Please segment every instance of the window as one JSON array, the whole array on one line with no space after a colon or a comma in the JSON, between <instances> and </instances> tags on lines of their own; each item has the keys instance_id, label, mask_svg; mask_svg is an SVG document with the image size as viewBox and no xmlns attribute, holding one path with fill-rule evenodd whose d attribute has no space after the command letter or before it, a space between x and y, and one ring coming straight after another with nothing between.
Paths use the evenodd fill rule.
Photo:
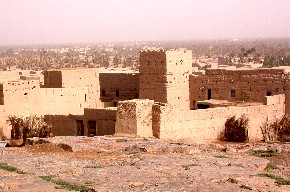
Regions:
<instances>
[{"instance_id":1,"label":"window","mask_svg":"<svg viewBox=\"0 0 290 192\"><path fill-rule=\"evenodd\" d=\"M118 93L120 93L119 90L116 90L116 97L119 97L120 94Z\"/></svg>"},{"instance_id":2,"label":"window","mask_svg":"<svg viewBox=\"0 0 290 192\"><path fill-rule=\"evenodd\" d=\"M272 94L272 92L271 91L267 91L267 96L271 96Z\"/></svg>"},{"instance_id":3,"label":"window","mask_svg":"<svg viewBox=\"0 0 290 192\"><path fill-rule=\"evenodd\" d=\"M106 94L105 90L101 90L102 95L101 93L102 96L106 96Z\"/></svg>"},{"instance_id":4,"label":"window","mask_svg":"<svg viewBox=\"0 0 290 192\"><path fill-rule=\"evenodd\" d=\"M235 97L235 90L231 90L231 97Z\"/></svg>"}]
</instances>

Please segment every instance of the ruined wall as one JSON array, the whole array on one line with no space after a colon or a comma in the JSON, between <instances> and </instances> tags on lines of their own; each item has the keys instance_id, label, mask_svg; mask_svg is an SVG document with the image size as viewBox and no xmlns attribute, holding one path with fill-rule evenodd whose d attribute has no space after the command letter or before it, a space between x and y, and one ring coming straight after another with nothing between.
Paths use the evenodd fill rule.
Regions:
<instances>
[{"instance_id":1,"label":"ruined wall","mask_svg":"<svg viewBox=\"0 0 290 192\"><path fill-rule=\"evenodd\" d=\"M139 73L133 72L102 72L104 73L100 73L100 98L102 102L107 102L114 101L114 102L133 99L137 99L139 96Z\"/></svg>"},{"instance_id":2,"label":"ruined wall","mask_svg":"<svg viewBox=\"0 0 290 192\"><path fill-rule=\"evenodd\" d=\"M266 105L243 107L230 107L212 108L196 110L184 111L177 110L168 105L153 105L153 115L152 119L153 123L153 132L156 137L163 139L183 139L206 140L217 140L223 134L225 122L226 122L227 118L235 115L239 117L244 114L249 118L249 138L253 141L258 141L262 140L262 135L260 127L266 120L267 117L271 121L272 121L283 116L285 112L285 96L283 95L278 95L266 97L264 102L268 105Z\"/></svg>"},{"instance_id":3,"label":"ruined wall","mask_svg":"<svg viewBox=\"0 0 290 192\"><path fill-rule=\"evenodd\" d=\"M116 134L125 134L144 137L151 137L153 136L152 129L152 107L155 101L151 100L144 100L134 99L136 100L131 100L123 101L119 102L118 109L117 107L116 122Z\"/></svg>"},{"instance_id":4,"label":"ruined wall","mask_svg":"<svg viewBox=\"0 0 290 192\"><path fill-rule=\"evenodd\" d=\"M148 99L153 100L156 102L168 103L175 107L186 110L189 109L189 72L191 71L192 61L192 52L188 50L184 49L178 49L174 50L170 50L166 51L161 50L157 51L144 51L140 52L140 65L139 69L140 77L140 84L139 99Z\"/></svg>"},{"instance_id":5,"label":"ruined wall","mask_svg":"<svg viewBox=\"0 0 290 192\"><path fill-rule=\"evenodd\" d=\"M263 102L263 97L269 95L274 95L284 93L286 88L285 81L289 78L289 74L282 69L262 69L240 70L211 69L210 69L207 69L205 75L197 76L190 75L190 82L189 86L190 92L190 108L194 110L194 104L196 101L200 101L209 99L209 91L210 89L212 99L227 100L233 102L239 101L252 102Z\"/></svg>"}]
</instances>

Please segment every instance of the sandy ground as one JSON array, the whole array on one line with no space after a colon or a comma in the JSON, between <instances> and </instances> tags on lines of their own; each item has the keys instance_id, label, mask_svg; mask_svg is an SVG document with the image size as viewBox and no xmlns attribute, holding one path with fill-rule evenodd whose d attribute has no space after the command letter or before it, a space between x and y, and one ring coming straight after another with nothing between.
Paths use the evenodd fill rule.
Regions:
<instances>
[{"instance_id":1,"label":"sandy ground","mask_svg":"<svg viewBox=\"0 0 290 192\"><path fill-rule=\"evenodd\" d=\"M78 186L83 186L77 190L90 191L209 191L215 191L219 192L226 191L290 191L290 185L279 185L275 179L263 176L270 174L283 178L287 182L290 178L290 144L284 143L233 143L219 142L211 143L187 141L170 141L154 139L109 137L96 137L92 138L82 137L56 137L47 139L33 139L28 142L33 145L21 147L0 148L0 183L0 191L21 191L25 192L34 191L67 191L66 186L72 186L76 191ZM2 165L16 167L16 171L8 171Z\"/></svg>"}]
</instances>

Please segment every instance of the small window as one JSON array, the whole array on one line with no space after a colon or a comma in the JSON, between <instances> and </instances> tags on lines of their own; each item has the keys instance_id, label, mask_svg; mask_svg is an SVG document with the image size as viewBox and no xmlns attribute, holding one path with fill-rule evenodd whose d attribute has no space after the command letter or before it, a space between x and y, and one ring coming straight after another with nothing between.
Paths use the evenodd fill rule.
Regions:
<instances>
[{"instance_id":1,"label":"small window","mask_svg":"<svg viewBox=\"0 0 290 192\"><path fill-rule=\"evenodd\" d=\"M231 97L235 97L235 90L231 90Z\"/></svg>"},{"instance_id":2,"label":"small window","mask_svg":"<svg viewBox=\"0 0 290 192\"><path fill-rule=\"evenodd\" d=\"M119 97L119 90L116 90L116 97Z\"/></svg>"},{"instance_id":3,"label":"small window","mask_svg":"<svg viewBox=\"0 0 290 192\"><path fill-rule=\"evenodd\" d=\"M102 96L106 96L106 91L105 90L101 90Z\"/></svg>"},{"instance_id":4,"label":"small window","mask_svg":"<svg viewBox=\"0 0 290 192\"><path fill-rule=\"evenodd\" d=\"M267 91L267 96L271 96L272 94L272 92L271 91Z\"/></svg>"}]
</instances>

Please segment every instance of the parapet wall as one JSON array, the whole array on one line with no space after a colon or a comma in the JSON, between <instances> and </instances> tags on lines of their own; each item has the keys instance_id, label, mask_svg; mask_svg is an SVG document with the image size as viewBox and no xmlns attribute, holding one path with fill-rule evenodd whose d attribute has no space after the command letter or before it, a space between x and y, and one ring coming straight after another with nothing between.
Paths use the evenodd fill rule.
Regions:
<instances>
[{"instance_id":1,"label":"parapet wall","mask_svg":"<svg viewBox=\"0 0 290 192\"><path fill-rule=\"evenodd\" d=\"M226 120L230 117L233 116L239 117L244 114L249 118L249 139L253 141L259 141L263 139L260 127L266 120L273 121L278 118L281 118L285 113L285 97L283 94L267 97L265 99L266 105L243 107L230 107L212 108L196 110L184 111L177 110L168 105L163 105L155 104L153 107L153 117L152 119L154 136L163 139L182 139L205 140L216 140L222 137Z\"/></svg>"}]
</instances>

